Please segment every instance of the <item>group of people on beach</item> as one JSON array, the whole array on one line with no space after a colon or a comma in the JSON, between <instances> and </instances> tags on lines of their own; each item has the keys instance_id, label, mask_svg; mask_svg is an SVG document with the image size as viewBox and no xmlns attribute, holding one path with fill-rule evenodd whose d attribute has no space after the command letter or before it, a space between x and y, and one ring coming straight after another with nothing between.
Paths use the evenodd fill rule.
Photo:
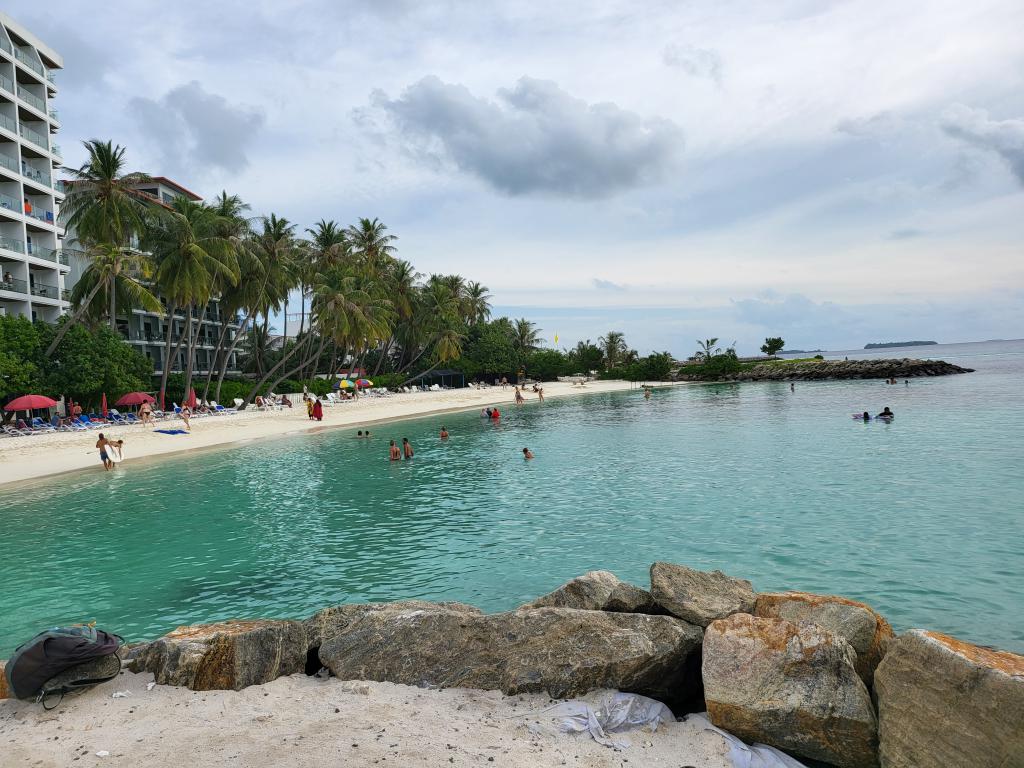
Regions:
<instances>
[{"instance_id":1,"label":"group of people on beach","mask_svg":"<svg viewBox=\"0 0 1024 768\"><path fill-rule=\"evenodd\" d=\"M304 393L303 398L305 404L309 420L315 420L319 422L323 420L323 406L319 396L311 396Z\"/></svg>"}]
</instances>

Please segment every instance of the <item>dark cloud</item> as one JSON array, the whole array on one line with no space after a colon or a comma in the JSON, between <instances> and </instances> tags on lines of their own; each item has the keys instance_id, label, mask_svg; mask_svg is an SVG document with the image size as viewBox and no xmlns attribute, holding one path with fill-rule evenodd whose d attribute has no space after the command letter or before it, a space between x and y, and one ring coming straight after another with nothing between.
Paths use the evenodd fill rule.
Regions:
<instances>
[{"instance_id":1,"label":"dark cloud","mask_svg":"<svg viewBox=\"0 0 1024 768\"><path fill-rule=\"evenodd\" d=\"M679 69L693 77L710 79L718 85L722 84L723 62L718 52L712 49L706 49L670 44L664 49L662 58L665 64L671 67Z\"/></svg>"},{"instance_id":2,"label":"dark cloud","mask_svg":"<svg viewBox=\"0 0 1024 768\"><path fill-rule=\"evenodd\" d=\"M926 234L923 230L912 228L902 228L891 231L888 236L888 239L895 240L913 239L914 238L920 237Z\"/></svg>"},{"instance_id":3,"label":"dark cloud","mask_svg":"<svg viewBox=\"0 0 1024 768\"><path fill-rule=\"evenodd\" d=\"M166 169L148 169L152 172L203 174L211 170L238 172L248 167L247 148L264 125L263 113L245 107L231 104L221 96L208 93L197 81L173 89L158 100L139 97L130 100L130 107L146 138L156 147Z\"/></svg>"},{"instance_id":4,"label":"dark cloud","mask_svg":"<svg viewBox=\"0 0 1024 768\"><path fill-rule=\"evenodd\" d=\"M1011 170L1020 182L1024 185L1024 119L992 120L985 110L971 108L961 104L955 104L943 113L940 126L947 135L965 142L979 149L997 154L1009 165Z\"/></svg>"},{"instance_id":5,"label":"dark cloud","mask_svg":"<svg viewBox=\"0 0 1024 768\"><path fill-rule=\"evenodd\" d=\"M589 104L570 95L553 82L523 77L512 88L499 90L495 101L476 97L465 86L445 83L431 75L408 87L399 98L393 100L378 91L373 98L374 104L385 112L408 148L418 159L430 162L452 162L463 171L474 174L498 190L511 196L539 193L581 198L600 198L661 180L677 159L683 145L683 133L677 125L665 119L641 117L612 103Z\"/></svg>"},{"instance_id":6,"label":"dark cloud","mask_svg":"<svg viewBox=\"0 0 1024 768\"><path fill-rule=\"evenodd\" d=\"M592 283L596 289L611 291L622 292L627 290L627 285L617 283L610 281L597 278L593 278Z\"/></svg>"}]
</instances>

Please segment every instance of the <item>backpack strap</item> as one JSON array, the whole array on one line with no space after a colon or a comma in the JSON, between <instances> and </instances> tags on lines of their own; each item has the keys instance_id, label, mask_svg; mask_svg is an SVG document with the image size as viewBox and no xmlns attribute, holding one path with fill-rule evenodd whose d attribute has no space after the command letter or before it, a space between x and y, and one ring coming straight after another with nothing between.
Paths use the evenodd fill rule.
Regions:
<instances>
[{"instance_id":1,"label":"backpack strap","mask_svg":"<svg viewBox=\"0 0 1024 768\"><path fill-rule=\"evenodd\" d=\"M115 652L107 657L113 656L118 659L117 669L107 676L77 680L64 684L58 688L46 689L44 684L35 701L42 704L44 710L51 710L59 706L63 699L65 694L91 687L114 679L121 674L121 658L119 652ZM51 706L47 706L48 698L56 693L60 695L56 703Z\"/></svg>"}]
</instances>

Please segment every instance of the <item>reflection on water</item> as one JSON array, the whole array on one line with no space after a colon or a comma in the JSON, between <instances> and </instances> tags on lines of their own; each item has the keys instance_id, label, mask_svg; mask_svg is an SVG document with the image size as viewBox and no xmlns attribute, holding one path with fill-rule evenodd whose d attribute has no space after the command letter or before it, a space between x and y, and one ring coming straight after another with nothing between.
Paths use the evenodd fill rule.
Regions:
<instances>
[{"instance_id":1,"label":"reflection on water","mask_svg":"<svg viewBox=\"0 0 1024 768\"><path fill-rule=\"evenodd\" d=\"M372 440L354 440L347 430L262 442L104 473L96 472L0 495L7 548L0 562L0 656L45 625L93 619L132 638L152 637L180 623L244 616L302 616L330 603L414 597L463 600L493 611L513 607L588 569L605 568L643 585L649 563L662 558L748 577L762 590L792 588L839 593L872 603L900 628L925 625L976 640L1024 651L1024 503L1023 343L963 353L978 373L890 387L879 382L799 383L793 393L785 383L699 386L657 391L649 401L636 392L509 407L497 426L471 412L378 427ZM387 462L387 440L405 435L416 447L415 461ZM849 414L889 405L898 415L894 424L854 422ZM442 419L453 436L444 444L436 436ZM530 463L520 457L525 445L538 456Z\"/></svg>"}]
</instances>

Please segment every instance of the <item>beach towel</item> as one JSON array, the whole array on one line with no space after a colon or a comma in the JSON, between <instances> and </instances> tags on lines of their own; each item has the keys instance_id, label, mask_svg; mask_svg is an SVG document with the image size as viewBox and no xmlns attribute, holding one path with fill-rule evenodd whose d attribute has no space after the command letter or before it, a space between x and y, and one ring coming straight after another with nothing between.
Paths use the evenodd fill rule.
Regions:
<instances>
[{"instance_id":1,"label":"beach towel","mask_svg":"<svg viewBox=\"0 0 1024 768\"><path fill-rule=\"evenodd\" d=\"M176 429L156 429L155 432L171 435L189 434L184 430Z\"/></svg>"}]
</instances>

